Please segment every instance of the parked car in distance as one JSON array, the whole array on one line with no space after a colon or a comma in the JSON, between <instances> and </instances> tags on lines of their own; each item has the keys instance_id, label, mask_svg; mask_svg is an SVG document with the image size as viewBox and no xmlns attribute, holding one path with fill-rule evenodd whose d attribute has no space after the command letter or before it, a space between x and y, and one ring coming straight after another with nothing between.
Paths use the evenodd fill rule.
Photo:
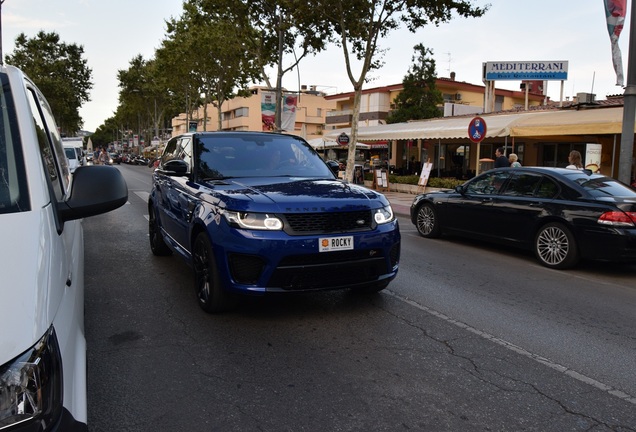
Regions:
<instances>
[{"instance_id":1,"label":"parked car in distance","mask_svg":"<svg viewBox=\"0 0 636 432\"><path fill-rule=\"evenodd\" d=\"M0 186L0 271L2 278L0 290L0 431L87 431L86 346L84 330L84 243L81 219L118 208L127 201L127 186L119 171L111 167L77 167L71 176L68 161L76 159L75 147L64 147L51 110L40 90L19 70L11 66L0 66L0 125L3 133L0 142L0 170L3 174Z\"/></svg>"},{"instance_id":2,"label":"parked car in distance","mask_svg":"<svg viewBox=\"0 0 636 432\"><path fill-rule=\"evenodd\" d=\"M81 161L76 148L73 144L64 144L63 146L65 154L68 159L68 164L71 174L73 174L77 168L81 165L80 161Z\"/></svg>"},{"instance_id":3,"label":"parked car in distance","mask_svg":"<svg viewBox=\"0 0 636 432\"><path fill-rule=\"evenodd\" d=\"M153 183L148 203L150 248L155 255L168 255L174 252L194 268L196 295L200 306L207 312L218 312L233 307L237 294L259 295L349 288L365 292L376 292L384 289L397 274L400 255L400 234L397 220L386 197L370 189L338 180L317 153L301 138L291 135L260 132L209 132L179 135L167 143L158 167L153 172Z\"/></svg>"},{"instance_id":4,"label":"parked car in distance","mask_svg":"<svg viewBox=\"0 0 636 432\"><path fill-rule=\"evenodd\" d=\"M540 263L550 268L564 269L573 267L582 259L622 262L636 262L636 191L612 178L584 170L557 168L524 167L520 168L503 168L490 170L451 190L420 194L415 197L410 209L410 217L421 236L432 238L446 233L515 246L533 251Z\"/></svg>"},{"instance_id":5,"label":"parked car in distance","mask_svg":"<svg viewBox=\"0 0 636 432\"><path fill-rule=\"evenodd\" d=\"M110 164L121 164L121 155L113 152L114 153L109 153L110 157Z\"/></svg>"}]
</instances>

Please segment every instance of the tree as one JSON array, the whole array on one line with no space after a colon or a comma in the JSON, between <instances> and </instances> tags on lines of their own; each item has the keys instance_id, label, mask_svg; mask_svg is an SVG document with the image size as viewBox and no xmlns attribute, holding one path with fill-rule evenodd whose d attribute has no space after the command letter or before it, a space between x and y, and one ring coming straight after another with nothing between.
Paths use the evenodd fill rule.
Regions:
<instances>
[{"instance_id":1,"label":"tree","mask_svg":"<svg viewBox=\"0 0 636 432\"><path fill-rule=\"evenodd\" d=\"M173 19L168 22L168 39L164 41L156 56L162 65L180 63L178 76L183 78L187 75L186 81L180 80L175 82L171 69L159 68L167 71L169 75L164 77L175 90L184 82L190 85L190 93L186 87L185 99L198 103L198 95L201 95L205 110L208 104L212 104L218 108L218 129L222 129L221 118L221 107L224 102L240 94L246 94L246 89L249 83L260 76L260 70L253 56L246 55L245 40L250 38L249 29L243 25L239 25L229 12L218 8L207 8L208 4L199 0L190 0L184 4L184 13L178 20ZM194 98L189 97L191 92L195 94ZM203 114L206 122L207 114Z\"/></svg>"},{"instance_id":2,"label":"tree","mask_svg":"<svg viewBox=\"0 0 636 432\"><path fill-rule=\"evenodd\" d=\"M329 39L330 27L322 18L322 13L316 9L312 2L304 0L194 0L204 11L225 15L243 37L242 55L253 60L255 66L261 70L260 76L269 88L274 88L276 92L276 105L275 126L279 131L281 127L282 96L282 82L284 75L297 67L302 59L323 49ZM267 66L273 66L276 71L276 81L273 87L266 72Z\"/></svg>"},{"instance_id":3,"label":"tree","mask_svg":"<svg viewBox=\"0 0 636 432\"><path fill-rule=\"evenodd\" d=\"M159 135L159 129L165 125L165 115L170 105L167 89L162 85L163 81L159 77L156 60L145 60L139 54L130 61L128 70L118 70L119 92L119 100L120 104L117 111L117 117L127 124L139 124L141 130L148 131L146 135L150 137Z\"/></svg>"},{"instance_id":4,"label":"tree","mask_svg":"<svg viewBox=\"0 0 636 432\"><path fill-rule=\"evenodd\" d=\"M83 127L83 121L79 113L79 109L83 103L90 101L89 92L93 88L92 77L92 71L87 65L87 60L83 58L84 50L82 46L60 42L60 36L54 32L48 33L40 31L35 38L30 39L23 33L19 34L16 39L14 52L5 58L6 63L11 64L23 70L35 83L40 89L50 104L57 123L63 134L74 135Z\"/></svg>"},{"instance_id":5,"label":"tree","mask_svg":"<svg viewBox=\"0 0 636 432\"><path fill-rule=\"evenodd\" d=\"M324 20L331 25L336 36L335 42L342 48L347 72L354 89L354 102L350 142L349 142L346 178L352 182L356 146L362 87L367 80L369 72L381 67L383 50L378 47L378 40L388 35L390 31L397 29L402 22L412 32L428 24L438 25L451 19L454 12L463 17L481 17L490 6L474 7L469 0L315 0L311 6L324 13ZM362 62L360 74L356 77L352 71L351 56Z\"/></svg>"},{"instance_id":6,"label":"tree","mask_svg":"<svg viewBox=\"0 0 636 432\"><path fill-rule=\"evenodd\" d=\"M440 91L436 87L436 67L435 60L426 55L432 55L432 51L426 48L421 44L417 44L413 49L417 52L412 58L413 63L403 81L403 89L395 99L396 108L392 111L387 119L387 123L394 123L412 120L431 118L440 116L438 105L443 102L443 97Z\"/></svg>"}]
</instances>

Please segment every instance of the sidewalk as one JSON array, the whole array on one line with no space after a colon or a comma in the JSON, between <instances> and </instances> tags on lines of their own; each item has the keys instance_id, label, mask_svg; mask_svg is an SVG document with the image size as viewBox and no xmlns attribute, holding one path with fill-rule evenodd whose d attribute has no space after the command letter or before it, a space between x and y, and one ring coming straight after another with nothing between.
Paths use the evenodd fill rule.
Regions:
<instances>
[{"instance_id":1,"label":"sidewalk","mask_svg":"<svg viewBox=\"0 0 636 432\"><path fill-rule=\"evenodd\" d=\"M408 193L396 192L390 191L392 192L381 192L389 201L392 207L395 214L403 216L410 216L410 207L416 195Z\"/></svg>"}]
</instances>

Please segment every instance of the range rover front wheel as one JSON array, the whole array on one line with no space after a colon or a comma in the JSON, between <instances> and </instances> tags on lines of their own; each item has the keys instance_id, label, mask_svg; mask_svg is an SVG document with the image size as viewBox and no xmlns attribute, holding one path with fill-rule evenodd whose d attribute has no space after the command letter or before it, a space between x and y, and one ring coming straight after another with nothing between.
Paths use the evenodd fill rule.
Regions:
<instances>
[{"instance_id":1,"label":"range rover front wheel","mask_svg":"<svg viewBox=\"0 0 636 432\"><path fill-rule=\"evenodd\" d=\"M208 313L216 313L225 311L231 308L235 302L234 296L224 290L221 284L216 263L214 257L211 243L206 233L203 232L198 234L195 240L192 253L193 264L195 279L195 290L200 307Z\"/></svg>"}]
</instances>

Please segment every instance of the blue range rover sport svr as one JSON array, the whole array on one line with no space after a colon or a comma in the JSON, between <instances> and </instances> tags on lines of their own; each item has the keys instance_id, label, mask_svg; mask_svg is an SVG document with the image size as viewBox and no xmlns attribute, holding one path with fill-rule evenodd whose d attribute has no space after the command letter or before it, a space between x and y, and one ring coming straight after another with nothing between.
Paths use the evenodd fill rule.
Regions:
<instances>
[{"instance_id":1,"label":"blue range rover sport svr","mask_svg":"<svg viewBox=\"0 0 636 432\"><path fill-rule=\"evenodd\" d=\"M149 200L149 235L152 252L159 256L177 253L194 269L196 294L201 308L210 313L226 310L234 304L238 294L264 294L270 292L294 292L349 288L369 292L383 290L397 274L400 255L400 235L398 223L387 199L381 194L361 186L338 180L321 158L303 139L292 135L260 132L205 132L179 135L168 142L153 176L153 185Z\"/></svg>"}]
</instances>

